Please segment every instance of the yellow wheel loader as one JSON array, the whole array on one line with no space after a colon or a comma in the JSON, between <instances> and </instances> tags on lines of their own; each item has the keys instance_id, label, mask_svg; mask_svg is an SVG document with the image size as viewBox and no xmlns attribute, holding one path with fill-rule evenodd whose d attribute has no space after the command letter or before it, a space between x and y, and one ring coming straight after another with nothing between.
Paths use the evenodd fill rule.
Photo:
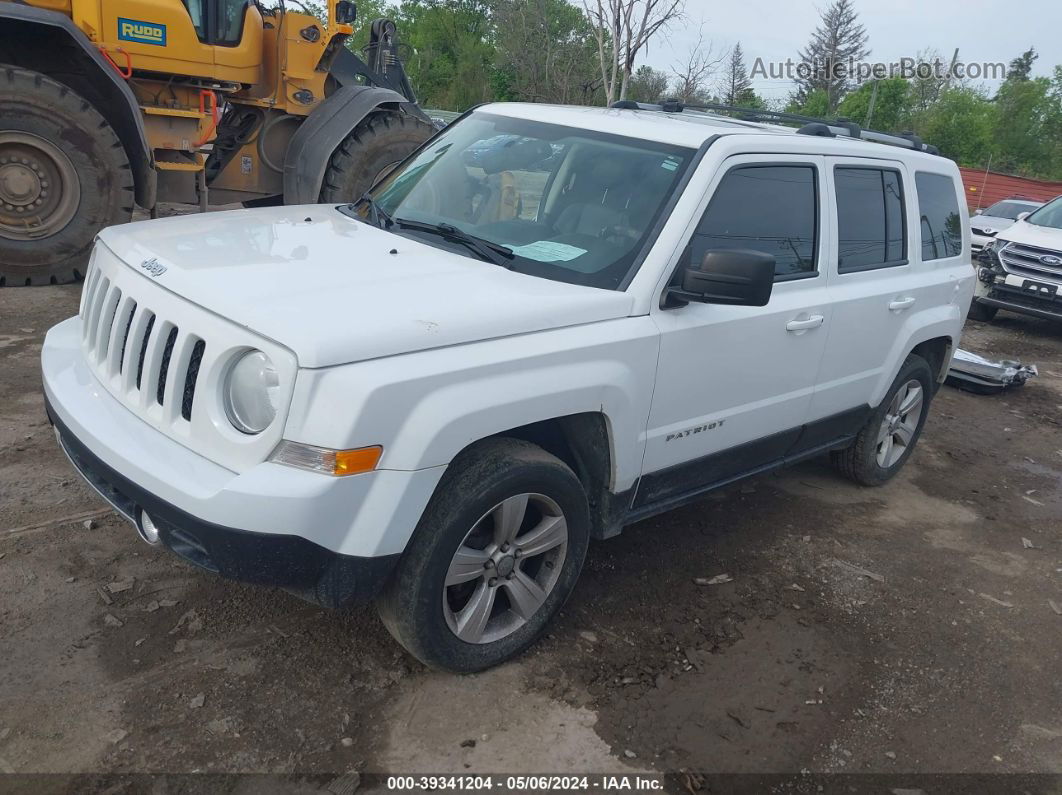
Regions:
<instances>
[{"instance_id":1,"label":"yellow wheel loader","mask_svg":"<svg viewBox=\"0 0 1062 795\"><path fill-rule=\"evenodd\" d=\"M313 15L243 0L0 0L0 286L70 282L82 275L94 237L105 226L130 221L135 203L156 215L159 201L195 204L242 202L246 205L355 201L375 180L434 133L432 122L420 109L398 57L394 24L388 20L373 21L364 61L346 47L357 12L350 0L329 0L326 23Z\"/></svg>"}]
</instances>

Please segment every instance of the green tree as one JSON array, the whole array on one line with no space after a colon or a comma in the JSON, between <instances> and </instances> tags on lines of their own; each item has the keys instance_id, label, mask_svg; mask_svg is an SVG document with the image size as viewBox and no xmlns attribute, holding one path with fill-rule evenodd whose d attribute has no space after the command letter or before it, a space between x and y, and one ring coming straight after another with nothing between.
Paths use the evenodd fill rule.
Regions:
<instances>
[{"instance_id":1,"label":"green tree","mask_svg":"<svg viewBox=\"0 0 1062 795\"><path fill-rule=\"evenodd\" d=\"M847 96L841 103L838 109L839 115L865 126L875 129L898 132L910 128L910 94L908 82L900 76L886 79L868 82Z\"/></svg>"},{"instance_id":2,"label":"green tree","mask_svg":"<svg viewBox=\"0 0 1062 795\"><path fill-rule=\"evenodd\" d=\"M938 147L944 155L955 160L961 165L973 167L986 167L992 154L994 129L996 125L997 108L977 89L961 87L943 89L937 102L915 120L915 131L926 141Z\"/></svg>"},{"instance_id":3,"label":"green tree","mask_svg":"<svg viewBox=\"0 0 1062 795\"><path fill-rule=\"evenodd\" d=\"M669 77L665 72L654 69L647 65L642 65L633 74L628 87L628 98L638 102L655 103L667 97L669 81Z\"/></svg>"},{"instance_id":4,"label":"green tree","mask_svg":"<svg viewBox=\"0 0 1062 795\"><path fill-rule=\"evenodd\" d=\"M800 62L810 70L806 75L797 77L797 102L804 104L812 92L822 91L827 99L826 113L834 112L844 97L855 85L854 77L847 74L848 61L860 61L870 52L867 46L868 36L864 27L859 22L852 0L835 0L821 14L820 24L813 32L808 44L799 53Z\"/></svg>"},{"instance_id":5,"label":"green tree","mask_svg":"<svg viewBox=\"0 0 1062 795\"><path fill-rule=\"evenodd\" d=\"M401 40L410 48L405 60L406 70L421 103L426 106L452 110L463 110L473 105L493 98L492 76L495 53L491 9L485 0L406 0L398 7L397 22Z\"/></svg>"}]
</instances>

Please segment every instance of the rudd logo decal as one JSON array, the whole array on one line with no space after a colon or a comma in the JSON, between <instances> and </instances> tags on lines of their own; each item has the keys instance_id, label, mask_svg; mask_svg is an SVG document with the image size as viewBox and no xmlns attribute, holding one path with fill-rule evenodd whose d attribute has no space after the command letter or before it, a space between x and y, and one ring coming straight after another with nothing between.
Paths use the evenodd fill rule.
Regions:
<instances>
[{"instance_id":1,"label":"rudd logo decal","mask_svg":"<svg viewBox=\"0 0 1062 795\"><path fill-rule=\"evenodd\" d=\"M156 258L153 257L140 263L140 267L146 271L151 277L157 277L161 275L167 270L166 266L160 263Z\"/></svg>"},{"instance_id":2,"label":"rudd logo decal","mask_svg":"<svg viewBox=\"0 0 1062 795\"><path fill-rule=\"evenodd\" d=\"M722 427L725 422L725 420L714 421L691 428L668 434L665 439L665 443L673 440L685 438L694 434L712 430Z\"/></svg>"},{"instance_id":3,"label":"rudd logo decal","mask_svg":"<svg viewBox=\"0 0 1062 795\"><path fill-rule=\"evenodd\" d=\"M120 40L160 46L166 46L167 30L165 25L138 20L123 18L118 18L118 36Z\"/></svg>"}]
</instances>

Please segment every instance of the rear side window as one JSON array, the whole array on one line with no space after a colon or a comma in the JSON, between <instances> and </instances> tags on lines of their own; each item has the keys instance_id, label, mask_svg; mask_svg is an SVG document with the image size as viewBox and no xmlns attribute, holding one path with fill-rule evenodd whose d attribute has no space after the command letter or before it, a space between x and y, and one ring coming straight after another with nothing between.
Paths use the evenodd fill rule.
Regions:
<instances>
[{"instance_id":1,"label":"rear side window","mask_svg":"<svg viewBox=\"0 0 1062 795\"><path fill-rule=\"evenodd\" d=\"M919 172L915 176L916 189L919 207L921 242L921 256L923 261L927 261L958 256L962 251L961 221L954 182L949 176Z\"/></svg>"},{"instance_id":2,"label":"rear side window","mask_svg":"<svg viewBox=\"0 0 1062 795\"><path fill-rule=\"evenodd\" d=\"M835 175L838 215L838 272L844 273L906 264L906 234L904 218L904 200L901 176L897 170L862 167L836 167Z\"/></svg>"},{"instance_id":3,"label":"rear side window","mask_svg":"<svg viewBox=\"0 0 1062 795\"><path fill-rule=\"evenodd\" d=\"M707 251L721 249L749 249L771 254L776 258L776 280L815 274L818 242L818 194L816 168L808 165L751 165L736 167L727 173L718 186L691 240L691 262L700 262Z\"/></svg>"}]
</instances>

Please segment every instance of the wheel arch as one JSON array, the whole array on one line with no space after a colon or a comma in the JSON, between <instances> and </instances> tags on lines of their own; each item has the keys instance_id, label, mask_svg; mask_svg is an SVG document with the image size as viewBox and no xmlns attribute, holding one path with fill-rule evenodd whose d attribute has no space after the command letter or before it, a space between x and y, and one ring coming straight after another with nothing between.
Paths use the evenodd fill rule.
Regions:
<instances>
[{"instance_id":1,"label":"wheel arch","mask_svg":"<svg viewBox=\"0 0 1062 795\"><path fill-rule=\"evenodd\" d=\"M535 444L567 464L576 475L586 492L591 521L591 536L597 538L602 538L615 534L615 500L613 496L614 472L613 440L607 416L602 412L584 412L534 422L495 433L485 439L516 438ZM468 450L485 440L478 440L464 449Z\"/></svg>"},{"instance_id":2,"label":"wheel arch","mask_svg":"<svg viewBox=\"0 0 1062 795\"><path fill-rule=\"evenodd\" d=\"M938 336L920 342L911 349L910 353L920 356L928 362L939 387L945 381L954 349L954 340L949 336Z\"/></svg>"},{"instance_id":3,"label":"wheel arch","mask_svg":"<svg viewBox=\"0 0 1062 795\"><path fill-rule=\"evenodd\" d=\"M284 160L283 191L285 204L317 204L330 159L347 135L372 114L381 110L399 111L408 103L405 97L389 89L357 85L346 85L340 87L324 100L297 129L288 145Z\"/></svg>"},{"instance_id":4,"label":"wheel arch","mask_svg":"<svg viewBox=\"0 0 1062 795\"><path fill-rule=\"evenodd\" d=\"M157 177L139 106L131 89L95 46L70 18L58 12L15 3L0 3L0 62L38 72L66 85L91 104L111 125L125 149L134 178L135 199L142 207L149 208L155 205Z\"/></svg>"}]
</instances>

